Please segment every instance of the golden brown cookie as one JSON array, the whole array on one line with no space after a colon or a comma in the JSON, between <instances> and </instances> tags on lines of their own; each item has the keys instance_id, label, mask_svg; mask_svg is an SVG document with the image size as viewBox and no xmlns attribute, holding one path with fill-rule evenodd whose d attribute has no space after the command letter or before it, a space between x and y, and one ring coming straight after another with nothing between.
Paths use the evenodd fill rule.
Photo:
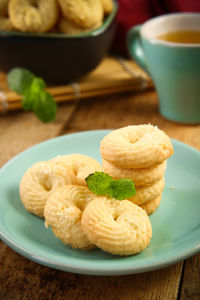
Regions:
<instances>
[{"instance_id":1,"label":"golden brown cookie","mask_svg":"<svg viewBox=\"0 0 200 300\"><path fill-rule=\"evenodd\" d=\"M165 169L166 171L167 162L165 161L162 163L148 168L138 169L123 169L103 159L102 161L103 167L104 172L108 174L115 179L122 178L128 178L134 181L135 186L141 186L150 185L161 179L164 175Z\"/></svg>"},{"instance_id":2,"label":"golden brown cookie","mask_svg":"<svg viewBox=\"0 0 200 300\"><path fill-rule=\"evenodd\" d=\"M84 28L88 28L92 27L96 24L102 23L103 19L103 8L102 4L100 0L58 0L60 7L65 18L66 18L74 23L80 27Z\"/></svg>"},{"instance_id":3,"label":"golden brown cookie","mask_svg":"<svg viewBox=\"0 0 200 300\"><path fill-rule=\"evenodd\" d=\"M71 169L76 179L76 184L79 185L85 185L86 187L86 183L85 178L96 171L102 171L102 167L96 160L91 157L85 155L77 154L69 154L71 155L67 155L59 156L51 160L50 161L50 162L64 166Z\"/></svg>"},{"instance_id":4,"label":"golden brown cookie","mask_svg":"<svg viewBox=\"0 0 200 300\"><path fill-rule=\"evenodd\" d=\"M152 200L145 203L141 205L140 206L145 210L148 215L149 215L155 212L155 211L159 206L161 201L162 195L161 193L160 195Z\"/></svg>"},{"instance_id":5,"label":"golden brown cookie","mask_svg":"<svg viewBox=\"0 0 200 300\"><path fill-rule=\"evenodd\" d=\"M172 155L174 151L170 138L161 130L156 127L158 126L146 125L132 125L115 130L111 132L101 140L100 150L102 158L121 168L129 169L131 168L135 169L148 168L161 163Z\"/></svg>"},{"instance_id":6,"label":"golden brown cookie","mask_svg":"<svg viewBox=\"0 0 200 300\"><path fill-rule=\"evenodd\" d=\"M165 185L165 181L163 177L162 179L149 186L140 187L136 187L136 194L128 199L129 200L134 203L138 205L141 205L148 202L152 200L162 193Z\"/></svg>"},{"instance_id":7,"label":"golden brown cookie","mask_svg":"<svg viewBox=\"0 0 200 300\"><path fill-rule=\"evenodd\" d=\"M91 27L85 28L83 28L77 25L71 21L63 17L61 17L58 23L58 27L60 31L60 32L68 34L76 34L89 32L94 30L98 28L103 24L100 22Z\"/></svg>"},{"instance_id":8,"label":"golden brown cookie","mask_svg":"<svg viewBox=\"0 0 200 300\"><path fill-rule=\"evenodd\" d=\"M12 22L15 27L20 30L26 32L46 32L50 30L54 26L57 21L58 17L58 5L56 0L10 0L9 5L9 14Z\"/></svg>"},{"instance_id":9,"label":"golden brown cookie","mask_svg":"<svg viewBox=\"0 0 200 300\"><path fill-rule=\"evenodd\" d=\"M102 6L103 4L104 13L107 14L111 13L111 12L113 9L113 1L111 0L101 0Z\"/></svg>"},{"instance_id":10,"label":"golden brown cookie","mask_svg":"<svg viewBox=\"0 0 200 300\"><path fill-rule=\"evenodd\" d=\"M59 165L53 164L50 162L37 162L31 167L27 170L22 179L20 185L20 194L21 200L27 210L32 213L38 216L43 217L44 211L44 207L46 203L47 199L58 187L63 186L67 184L74 184L76 181L74 174L70 168L66 168L66 166Z\"/></svg>"},{"instance_id":11,"label":"golden brown cookie","mask_svg":"<svg viewBox=\"0 0 200 300\"><path fill-rule=\"evenodd\" d=\"M1 0L0 3L0 31L10 31L14 30L14 27L8 15L8 4L9 0Z\"/></svg>"},{"instance_id":12,"label":"golden brown cookie","mask_svg":"<svg viewBox=\"0 0 200 300\"><path fill-rule=\"evenodd\" d=\"M150 244L152 233L152 227L146 212L140 207L127 200L120 201L103 197L99 197L88 204L83 213L81 223L82 228L89 240L103 250L118 255L132 255L142 251Z\"/></svg>"},{"instance_id":13,"label":"golden brown cookie","mask_svg":"<svg viewBox=\"0 0 200 300\"><path fill-rule=\"evenodd\" d=\"M45 223L47 227L50 225L53 232L64 244L68 244L75 248L88 249L95 247L88 239L82 229L81 225L81 221L82 213L85 208L90 201L94 200L97 196L90 192L86 187L74 185L67 185L56 190L48 199L45 206L44 211Z\"/></svg>"}]
</instances>

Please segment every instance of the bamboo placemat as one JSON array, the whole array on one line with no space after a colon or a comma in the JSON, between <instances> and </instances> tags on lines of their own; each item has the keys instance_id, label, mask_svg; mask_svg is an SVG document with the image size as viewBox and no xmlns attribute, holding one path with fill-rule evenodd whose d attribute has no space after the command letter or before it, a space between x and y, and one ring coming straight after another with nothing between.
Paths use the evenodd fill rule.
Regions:
<instances>
[{"instance_id":1,"label":"bamboo placemat","mask_svg":"<svg viewBox=\"0 0 200 300\"><path fill-rule=\"evenodd\" d=\"M68 101L73 101L79 99L84 99L94 97L101 96L128 91L135 91L144 90L153 86L152 82L149 76L142 70L131 60L118 57L106 57L103 61L95 70L80 80L72 83L60 86L48 86L47 89L54 97L54 98L57 103ZM0 72L0 111L3 112L21 109L21 96L9 90L6 79L6 74Z\"/></svg>"}]
</instances>

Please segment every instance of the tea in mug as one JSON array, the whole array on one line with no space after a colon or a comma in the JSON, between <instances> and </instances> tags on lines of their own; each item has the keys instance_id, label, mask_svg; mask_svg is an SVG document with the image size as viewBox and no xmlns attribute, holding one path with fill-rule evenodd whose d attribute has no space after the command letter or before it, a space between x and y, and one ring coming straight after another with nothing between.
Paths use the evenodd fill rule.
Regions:
<instances>
[{"instance_id":1,"label":"tea in mug","mask_svg":"<svg viewBox=\"0 0 200 300\"><path fill-rule=\"evenodd\" d=\"M200 31L193 30L191 31L176 31L170 32L157 36L157 40L158 39L165 41L177 43L181 43L196 44L200 44Z\"/></svg>"}]
</instances>

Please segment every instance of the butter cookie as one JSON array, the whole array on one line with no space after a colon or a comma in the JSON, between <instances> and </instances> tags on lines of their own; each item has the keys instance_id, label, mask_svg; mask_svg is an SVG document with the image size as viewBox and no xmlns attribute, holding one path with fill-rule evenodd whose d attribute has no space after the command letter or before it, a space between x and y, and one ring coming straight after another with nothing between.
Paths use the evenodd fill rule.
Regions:
<instances>
[{"instance_id":1,"label":"butter cookie","mask_svg":"<svg viewBox=\"0 0 200 300\"><path fill-rule=\"evenodd\" d=\"M118 255L132 255L143 251L150 243L152 235L152 229L150 221L145 211L140 207L127 200L120 201L113 199L109 199L105 197L100 197L92 201L88 204L83 213L81 221L81 225L86 235L91 242L103 250Z\"/></svg>"},{"instance_id":2,"label":"butter cookie","mask_svg":"<svg viewBox=\"0 0 200 300\"><path fill-rule=\"evenodd\" d=\"M103 12L103 7L101 1L102 0L58 0L62 12L65 18L71 21L77 25L83 28L89 28L95 26L95 24L98 24L102 22L104 13Z\"/></svg>"},{"instance_id":3,"label":"butter cookie","mask_svg":"<svg viewBox=\"0 0 200 300\"><path fill-rule=\"evenodd\" d=\"M85 185L86 187L86 183L85 178L92 173L96 171L102 171L102 167L96 160L91 157L85 155L77 154L72 154L68 155L65 155L59 156L49 161L55 164L61 165L71 169L76 179L76 184L79 185Z\"/></svg>"},{"instance_id":4,"label":"butter cookie","mask_svg":"<svg viewBox=\"0 0 200 300\"><path fill-rule=\"evenodd\" d=\"M113 1L111 0L101 0L103 7L105 15L106 14L112 13L111 12L113 9Z\"/></svg>"},{"instance_id":5,"label":"butter cookie","mask_svg":"<svg viewBox=\"0 0 200 300\"><path fill-rule=\"evenodd\" d=\"M59 165L53 164L50 162L37 162L31 167L27 170L22 179L20 183L20 194L21 200L27 210L32 213L40 217L43 217L44 211L44 207L46 203L47 199L58 187L63 186L67 184L74 184L76 181L74 174L70 168L66 168L66 166Z\"/></svg>"},{"instance_id":6,"label":"butter cookie","mask_svg":"<svg viewBox=\"0 0 200 300\"><path fill-rule=\"evenodd\" d=\"M60 32L68 34L76 34L89 32L94 30L98 28L102 25L102 22L100 22L91 27L85 28L83 28L77 25L69 20L65 18L61 17L58 23L58 27L60 31Z\"/></svg>"},{"instance_id":7,"label":"butter cookie","mask_svg":"<svg viewBox=\"0 0 200 300\"><path fill-rule=\"evenodd\" d=\"M113 131L103 138L101 142L100 149L101 154L102 158L122 168L128 169L132 168L135 169L148 168L161 163L172 155L174 151L170 138L163 131L159 129L155 126L145 124L145 125L134 125L121 128Z\"/></svg>"},{"instance_id":8,"label":"butter cookie","mask_svg":"<svg viewBox=\"0 0 200 300\"><path fill-rule=\"evenodd\" d=\"M146 203L152 200L162 193L165 185L165 181L163 177L162 179L149 186L137 187L136 188L136 194L128 199L130 201L138 205L141 205Z\"/></svg>"},{"instance_id":9,"label":"butter cookie","mask_svg":"<svg viewBox=\"0 0 200 300\"><path fill-rule=\"evenodd\" d=\"M8 15L8 4L9 0L1 0L0 3L0 31L10 31L14 30L14 27Z\"/></svg>"},{"instance_id":10,"label":"butter cookie","mask_svg":"<svg viewBox=\"0 0 200 300\"><path fill-rule=\"evenodd\" d=\"M90 201L94 200L97 196L89 191L86 187L74 185L67 185L56 190L48 199L45 206L44 211L45 223L47 227L50 225L52 230L57 237L65 244L70 245L75 248L88 249L95 247L88 239L82 229L81 225L81 221L82 213L85 208Z\"/></svg>"},{"instance_id":11,"label":"butter cookie","mask_svg":"<svg viewBox=\"0 0 200 300\"><path fill-rule=\"evenodd\" d=\"M102 161L103 167L104 172L108 174L113 178L115 179L124 178L128 178L134 181L135 186L141 186L150 185L161 179L164 175L166 168L167 164L166 160L160 164L148 168L138 169L123 169L103 159Z\"/></svg>"},{"instance_id":12,"label":"butter cookie","mask_svg":"<svg viewBox=\"0 0 200 300\"><path fill-rule=\"evenodd\" d=\"M20 30L26 32L46 32L50 30L54 26L57 21L58 17L58 7L57 0L9 0L9 14L12 22L15 27Z\"/></svg>"},{"instance_id":13,"label":"butter cookie","mask_svg":"<svg viewBox=\"0 0 200 300\"><path fill-rule=\"evenodd\" d=\"M152 200L145 203L141 205L140 206L145 210L148 215L149 215L155 212L155 211L159 206L161 201L162 195L161 193L159 196Z\"/></svg>"}]
</instances>

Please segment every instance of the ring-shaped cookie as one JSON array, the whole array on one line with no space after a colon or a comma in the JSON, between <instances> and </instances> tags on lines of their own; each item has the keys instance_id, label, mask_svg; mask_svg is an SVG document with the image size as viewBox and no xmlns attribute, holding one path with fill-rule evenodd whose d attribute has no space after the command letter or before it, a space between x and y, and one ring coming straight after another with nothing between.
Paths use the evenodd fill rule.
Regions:
<instances>
[{"instance_id":1,"label":"ring-shaped cookie","mask_svg":"<svg viewBox=\"0 0 200 300\"><path fill-rule=\"evenodd\" d=\"M22 179L20 185L20 194L21 200L27 210L32 213L42 218L44 214L44 207L46 203L47 199L58 187L63 186L67 184L74 184L76 181L74 174L71 169L61 165L52 164L51 162L37 162L31 167L27 170Z\"/></svg>"},{"instance_id":2,"label":"ring-shaped cookie","mask_svg":"<svg viewBox=\"0 0 200 300\"><path fill-rule=\"evenodd\" d=\"M20 30L26 32L46 32L54 26L57 21L58 17L58 5L56 0L10 0L9 5L9 14L12 22L15 27Z\"/></svg>"},{"instance_id":3,"label":"ring-shaped cookie","mask_svg":"<svg viewBox=\"0 0 200 300\"><path fill-rule=\"evenodd\" d=\"M9 0L1 0L0 3L0 31L10 31L14 30L14 27L8 15L8 4Z\"/></svg>"},{"instance_id":4,"label":"ring-shaped cookie","mask_svg":"<svg viewBox=\"0 0 200 300\"><path fill-rule=\"evenodd\" d=\"M166 169L167 163L166 161L158 165L153 166L148 168L138 169L123 169L103 159L102 162L104 172L108 174L115 179L124 178L128 178L134 181L135 186L141 186L150 185L161 179L164 175Z\"/></svg>"},{"instance_id":5,"label":"ring-shaped cookie","mask_svg":"<svg viewBox=\"0 0 200 300\"><path fill-rule=\"evenodd\" d=\"M88 204L83 213L81 223L82 228L89 240L103 250L118 255L130 255L138 253L142 251L150 244L152 233L152 229L150 221L145 211L140 207L127 200L120 201L103 197L94 200Z\"/></svg>"},{"instance_id":6,"label":"ring-shaped cookie","mask_svg":"<svg viewBox=\"0 0 200 300\"><path fill-rule=\"evenodd\" d=\"M71 169L76 179L76 184L78 185L82 185L86 186L86 183L85 178L96 171L103 171L102 167L96 160L91 157L85 155L77 154L73 154L69 155L65 155L59 156L51 160L49 160L53 163L59 164Z\"/></svg>"},{"instance_id":7,"label":"ring-shaped cookie","mask_svg":"<svg viewBox=\"0 0 200 300\"><path fill-rule=\"evenodd\" d=\"M58 0L59 3L64 17L81 27L84 28L89 28L98 24L102 22L103 20L103 8L102 4L100 0Z\"/></svg>"},{"instance_id":8,"label":"ring-shaped cookie","mask_svg":"<svg viewBox=\"0 0 200 300\"><path fill-rule=\"evenodd\" d=\"M134 203L134 204L141 205L146 203L152 200L162 193L165 185L165 181L163 177L162 179L149 186L140 187L136 187L136 194L128 199L130 201Z\"/></svg>"},{"instance_id":9,"label":"ring-shaped cookie","mask_svg":"<svg viewBox=\"0 0 200 300\"><path fill-rule=\"evenodd\" d=\"M60 188L48 198L44 211L45 223L47 227L50 225L52 230L57 237L65 244L71 245L73 248L88 249L95 247L88 239L82 229L81 225L81 221L82 213L85 208L90 201L94 200L97 196L89 191L86 187L83 186L71 185Z\"/></svg>"},{"instance_id":10,"label":"ring-shaped cookie","mask_svg":"<svg viewBox=\"0 0 200 300\"><path fill-rule=\"evenodd\" d=\"M128 169L131 168L136 169L147 168L161 163L168 158L173 154L173 147L170 139L163 131L159 129L155 126L149 125L132 125L115 130L111 132L101 140L100 150L102 158L122 168Z\"/></svg>"}]
</instances>

